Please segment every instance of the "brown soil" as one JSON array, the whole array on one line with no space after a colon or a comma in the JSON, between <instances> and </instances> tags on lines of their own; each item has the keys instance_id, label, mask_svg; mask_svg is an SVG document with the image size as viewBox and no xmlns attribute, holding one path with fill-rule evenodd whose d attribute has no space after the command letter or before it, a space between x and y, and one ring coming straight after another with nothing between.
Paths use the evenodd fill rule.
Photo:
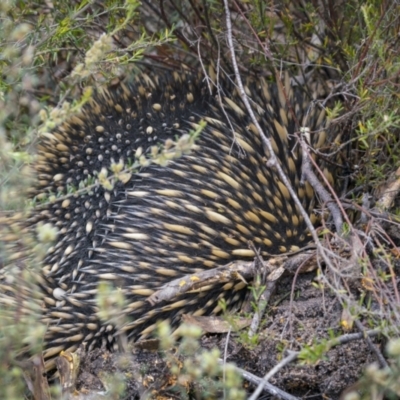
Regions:
<instances>
[{"instance_id":1,"label":"brown soil","mask_svg":"<svg viewBox=\"0 0 400 400\"><path fill-rule=\"evenodd\" d=\"M298 350L306 345L310 345L322 339L329 339L329 331L337 337L344 333L340 327L341 307L334 295L326 291L323 293L311 284L315 274L311 273L298 276L296 282L294 299L291 305L290 298L293 276L285 276L278 285L276 294L272 297L264 325L261 330L259 344L251 349L241 343L237 334L231 334L228 346L227 361L235 363L239 367L256 375L262 377L281 360L286 349ZM118 374L126 382L126 389L121 399L143 399L146 393L150 398L165 399L195 398L196 388L190 387L177 387L175 378L171 375L165 361L157 352L135 348L130 355L121 356L100 351L93 352L82 358L80 371L77 383L78 392L86 399L107 387L107 374ZM365 340L357 340L332 348L327 354L324 360L312 365L302 365L298 362L290 363L269 381L271 383L294 396L305 399L339 399L342 392L357 381L366 365L376 361ZM217 346L223 355L226 342L227 334L204 335L201 341L202 347L209 349ZM244 382L249 394L255 390L255 385ZM265 392L260 398L267 399L274 398Z\"/></svg>"}]
</instances>

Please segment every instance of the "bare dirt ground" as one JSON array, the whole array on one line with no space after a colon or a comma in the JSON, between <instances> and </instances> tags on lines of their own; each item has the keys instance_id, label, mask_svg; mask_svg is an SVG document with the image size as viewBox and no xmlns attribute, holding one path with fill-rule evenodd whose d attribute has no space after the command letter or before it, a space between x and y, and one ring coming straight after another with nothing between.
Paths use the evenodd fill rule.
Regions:
<instances>
[{"instance_id":1,"label":"bare dirt ground","mask_svg":"<svg viewBox=\"0 0 400 400\"><path fill-rule=\"evenodd\" d=\"M311 284L316 273L310 273L297 276L293 302L289 301L294 276L285 276L281 280L271 301L260 332L259 344L255 347L251 348L240 343L236 334L230 336L226 355L227 361L235 363L239 367L258 376L262 377L284 357L284 350L289 349L296 351L306 344L311 345L319 340L330 338L329 333L339 336L344 333L340 327L342 309L335 295L326 291L322 292ZM95 351L83 357L77 384L78 391L81 395L90 396L105 390L105 376L120 371L127 385L122 399L142 399L147 397L165 399L196 398L196 385L189 385L185 388L176 386L176 379L171 375L168 364L157 352L135 348L132 353L123 357L105 352ZM314 365L302 365L298 362L294 362L283 368L269 382L295 397L306 399L339 399L342 392L356 382L366 366L377 360L366 342L361 339L337 346L331 349L323 359ZM227 334L203 335L200 346L209 349L217 346L223 355L226 344ZM255 389L254 385L244 381L244 386L250 395ZM374 339L377 347L382 348L383 339ZM275 397L265 392L260 398L269 399Z\"/></svg>"}]
</instances>

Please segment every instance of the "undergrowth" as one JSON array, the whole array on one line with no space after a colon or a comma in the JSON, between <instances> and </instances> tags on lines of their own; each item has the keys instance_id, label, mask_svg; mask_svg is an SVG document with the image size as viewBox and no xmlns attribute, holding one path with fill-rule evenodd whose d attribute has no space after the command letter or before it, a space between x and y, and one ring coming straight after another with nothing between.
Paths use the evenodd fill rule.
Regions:
<instances>
[{"instance_id":1,"label":"undergrowth","mask_svg":"<svg viewBox=\"0 0 400 400\"><path fill-rule=\"evenodd\" d=\"M30 305L18 302L0 309L0 386L7 399L22 399L26 390L22 378L22 365L15 357L27 343L35 354L39 351L44 328L39 322L39 306L36 301L34 275L52 238L45 233L34 233L35 239L6 221L18 211L25 212L30 203L28 192L35 178L30 167L35 161L35 148L41 136L81 109L90 99L95 88L116 83L128 76L146 68L193 69L213 64L217 71L232 73L229 52L226 45L222 3L211 1L158 2L129 0L87 1L4 1L0 5L0 265L10 281L20 279L29 282L28 290L33 301ZM235 17L234 34L242 72L263 73L270 80L276 80L276 71L288 70L300 84L311 71L323 79L343 106L343 128L342 142L337 144L345 153L342 175L355 182L345 196L347 206L360 215L367 193L378 198L387 185L388 177L399 179L394 173L400 164L399 72L400 68L399 46L400 10L395 1L326 1L319 8L312 2L282 0L279 5L272 2L253 0L248 2L233 2L229 4ZM359 268L362 283L358 300L332 285L328 277L320 277L317 283L322 290L336 290L347 313L341 326L352 330L354 320L364 320L370 328L380 327L389 337L397 337L400 318L395 272L400 251L379 224L382 215L368 213L361 240L368 249L354 262ZM384 370L371 365L359 383L363 398L367 398L368 388L373 388L373 398L379 398L380 394L399 394L393 377L398 373L398 342L394 340L387 351L393 362ZM191 380L197 380L197 371L210 355L204 354L181 367L174 366L176 374ZM326 348L320 345L317 352L310 348L303 353L313 363L324 357ZM104 184L110 183L110 170L104 177ZM17 254L30 255L20 259Z\"/></svg>"}]
</instances>

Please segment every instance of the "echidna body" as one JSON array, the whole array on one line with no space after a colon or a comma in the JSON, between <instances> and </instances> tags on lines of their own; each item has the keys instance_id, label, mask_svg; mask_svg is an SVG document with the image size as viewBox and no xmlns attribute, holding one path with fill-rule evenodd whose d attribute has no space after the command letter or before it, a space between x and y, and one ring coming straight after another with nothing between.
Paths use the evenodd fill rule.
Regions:
<instances>
[{"instance_id":1,"label":"echidna body","mask_svg":"<svg viewBox=\"0 0 400 400\"><path fill-rule=\"evenodd\" d=\"M146 299L164 284L181 276L226 264L233 260L252 260L254 255L247 245L251 240L264 256L299 249L309 241L306 225L288 191L273 169L267 166L268 155L234 85L225 80L213 94L201 77L187 74L170 73L163 75L142 75L133 82L100 92L86 105L78 116L74 116L43 138L38 150L36 194L58 194L58 199L38 207L28 224L50 223L59 229L57 241L47 254L43 268L42 288L44 293L43 321L47 324L45 359L50 359L63 350L74 350L84 341L89 348L113 344L121 330L131 341L151 335L157 321L169 318L172 323L178 322L182 314L208 315L219 312L218 301L224 297L229 306L241 303L246 292L245 284L240 281L220 284L203 291L183 295L170 301L152 306ZM311 142L315 148L323 148L326 138L324 111L310 105L311 100L302 91L286 87L287 99L278 88L261 78L248 80L246 89L263 130L272 141L277 157L303 204L314 220L314 194L309 185L300 183L302 156L294 134L303 125L311 130ZM99 184L99 173L105 169L112 175L110 168L112 164L128 165L139 154L149 155L152 146L164 145L168 139L175 139L196 129L201 120L207 122L191 151L163 166L152 163L132 173L125 182L115 181L111 189ZM97 312L96 295L100 281L108 281L125 295L126 305L123 311L129 322L118 331L112 324L100 321ZM71 187L80 188L92 184L90 189L67 193Z\"/></svg>"}]
</instances>

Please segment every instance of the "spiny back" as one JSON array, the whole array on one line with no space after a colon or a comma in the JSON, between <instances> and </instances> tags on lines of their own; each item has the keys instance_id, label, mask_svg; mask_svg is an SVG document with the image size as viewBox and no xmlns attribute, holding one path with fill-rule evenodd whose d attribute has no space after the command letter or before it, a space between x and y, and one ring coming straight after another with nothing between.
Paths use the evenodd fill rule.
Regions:
<instances>
[{"instance_id":1,"label":"spiny back","mask_svg":"<svg viewBox=\"0 0 400 400\"><path fill-rule=\"evenodd\" d=\"M233 260L251 260L254 256L247 246L250 239L264 256L296 250L309 242L305 224L288 191L273 169L266 166L268 157L256 128L251 121L233 83L224 80L213 94L199 76L172 73L163 75L141 75L134 82L98 93L82 111L45 136L38 149L36 195L63 194L58 199L38 207L33 213L28 224L51 223L59 229L57 241L46 256L43 268L44 322L48 324L45 359L53 357L61 350L74 349L85 340L90 347L113 344L117 333L112 324L99 322L95 297L99 282L108 281L125 295L127 304L123 311L130 321L120 330L133 340L150 335L157 320L169 318L175 324L183 313L208 314L219 312L218 301L224 297L230 306L242 302L246 289L242 281L212 286L210 290L186 294L172 301L151 306L145 299L162 285L181 276L226 264ZM289 103L295 113L289 112L285 95L275 87L260 78L247 80L246 87L261 126L272 142L279 161L313 220L317 219L313 212L315 202L313 192L309 185L300 185L302 157L293 132L299 131L299 123L311 129L313 147L324 147L326 139L324 112L316 107L310 107L310 101L302 91L286 87ZM196 129L202 120L207 124L196 141L191 152L171 161L165 166L150 164L128 176L128 181L117 181L108 190L99 183L99 172L119 163L125 167L139 154L148 154L152 146L165 144L167 139L175 139ZM93 183L90 189L67 193L69 189L83 187Z\"/></svg>"}]
</instances>

